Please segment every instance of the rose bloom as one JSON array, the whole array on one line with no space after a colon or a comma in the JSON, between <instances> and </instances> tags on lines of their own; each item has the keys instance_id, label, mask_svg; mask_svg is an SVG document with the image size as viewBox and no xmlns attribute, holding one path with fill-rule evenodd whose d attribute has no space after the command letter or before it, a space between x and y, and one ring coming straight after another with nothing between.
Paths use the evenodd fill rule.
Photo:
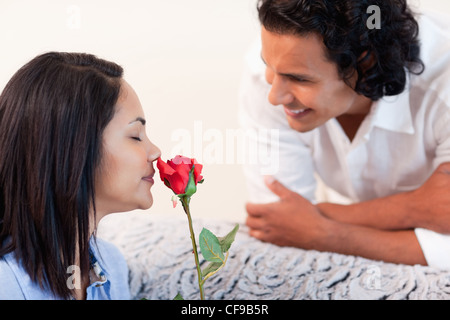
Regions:
<instances>
[{"instance_id":1,"label":"rose bloom","mask_svg":"<svg viewBox=\"0 0 450 320\"><path fill-rule=\"evenodd\" d=\"M195 165L193 173L194 177L195 187L203 178L201 172L203 166L194 159L178 155L171 160L168 160L166 164L160 157L157 160L157 167L159 170L161 179L174 193L178 195L186 193L186 188L188 184L189 180L189 174L193 166ZM195 191L190 194L191 196Z\"/></svg>"}]
</instances>

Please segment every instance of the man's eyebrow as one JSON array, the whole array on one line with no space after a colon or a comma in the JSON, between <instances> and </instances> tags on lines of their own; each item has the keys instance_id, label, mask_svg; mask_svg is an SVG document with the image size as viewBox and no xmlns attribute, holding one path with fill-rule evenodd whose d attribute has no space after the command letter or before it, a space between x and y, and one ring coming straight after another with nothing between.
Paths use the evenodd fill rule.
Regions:
<instances>
[{"instance_id":1,"label":"man's eyebrow","mask_svg":"<svg viewBox=\"0 0 450 320\"><path fill-rule=\"evenodd\" d=\"M279 74L282 76L298 80L305 80L312 81L315 79L310 76L305 74L287 74L281 73L283 74Z\"/></svg>"},{"instance_id":2,"label":"man's eyebrow","mask_svg":"<svg viewBox=\"0 0 450 320\"><path fill-rule=\"evenodd\" d=\"M142 125L144 125L145 127L146 121L145 119L141 117L137 117L137 118L130 122L129 124L131 124L135 122L139 122L138 121L142 123Z\"/></svg>"},{"instance_id":3,"label":"man's eyebrow","mask_svg":"<svg viewBox=\"0 0 450 320\"><path fill-rule=\"evenodd\" d=\"M287 77L301 80L302 79L312 81L313 79L314 78L309 75L303 74L287 74L283 73L279 75L281 75ZM261 51L260 57L264 64L267 65L263 57L262 53Z\"/></svg>"}]
</instances>

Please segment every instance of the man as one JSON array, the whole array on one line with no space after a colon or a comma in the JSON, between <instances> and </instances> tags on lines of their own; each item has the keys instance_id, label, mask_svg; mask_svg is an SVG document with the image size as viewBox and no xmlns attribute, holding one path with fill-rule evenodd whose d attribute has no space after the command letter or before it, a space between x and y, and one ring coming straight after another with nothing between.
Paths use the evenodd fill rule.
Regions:
<instances>
[{"instance_id":1,"label":"man","mask_svg":"<svg viewBox=\"0 0 450 320\"><path fill-rule=\"evenodd\" d=\"M419 264L445 268L450 266L450 224L450 39L446 18L424 15L414 17L404 0L340 0L260 0L258 6L261 29L261 47L257 52L264 64L260 65L253 55L244 78L241 97L240 120L245 128L255 130L279 129L279 145L268 145L271 141L259 140L260 147L279 148L279 170L272 176L262 176L260 165L248 165L245 169L251 202L247 204L247 223L251 235L261 240L281 245L361 256L372 259L405 264ZM315 197L316 177L337 193L350 201L345 203L320 202ZM370 25L373 11L368 10L373 4L379 9L379 28Z\"/></svg>"}]
</instances>

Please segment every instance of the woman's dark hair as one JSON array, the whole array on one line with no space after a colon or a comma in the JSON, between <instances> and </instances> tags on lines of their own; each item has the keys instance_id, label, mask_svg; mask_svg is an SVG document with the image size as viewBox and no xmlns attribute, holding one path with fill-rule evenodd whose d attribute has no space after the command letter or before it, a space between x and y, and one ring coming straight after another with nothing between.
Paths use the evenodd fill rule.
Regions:
<instances>
[{"instance_id":1,"label":"woman's dark hair","mask_svg":"<svg viewBox=\"0 0 450 320\"><path fill-rule=\"evenodd\" d=\"M70 298L70 290L66 284L69 276L67 267L78 264L82 273L89 271L89 250L90 230L93 222L90 213L95 212L95 174L101 163L102 147L102 133L113 117L120 92L123 69L115 64L85 53L71 53L49 52L36 57L20 69L7 84L0 97L0 257L14 250L16 260L21 262L32 279L62 298ZM77 251L80 255L80 262L75 255Z\"/></svg>"},{"instance_id":2,"label":"woman's dark hair","mask_svg":"<svg viewBox=\"0 0 450 320\"><path fill-rule=\"evenodd\" d=\"M326 54L328 59L336 64L340 75L347 84L356 71L358 75L355 91L375 101L385 96L396 95L404 91L407 78L407 71L417 75L424 71L424 65L420 58L420 45L418 40L419 26L405 0L259 0L258 5L259 18L261 23L268 31L280 34L288 34L302 36L312 33L320 35L327 50ZM367 22L373 13L368 9L372 4L380 7L381 29L368 28Z\"/></svg>"}]
</instances>

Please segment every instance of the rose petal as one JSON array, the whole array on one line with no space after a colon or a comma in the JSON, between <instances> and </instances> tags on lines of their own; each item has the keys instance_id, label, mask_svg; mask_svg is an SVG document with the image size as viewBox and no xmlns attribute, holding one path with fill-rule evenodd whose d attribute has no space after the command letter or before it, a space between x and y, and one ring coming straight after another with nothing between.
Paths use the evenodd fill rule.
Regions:
<instances>
[{"instance_id":1,"label":"rose petal","mask_svg":"<svg viewBox=\"0 0 450 320\"><path fill-rule=\"evenodd\" d=\"M195 182L196 184L203 179L202 175L201 174L201 170L202 172L203 165L199 164L196 160L197 159L192 159L193 162L195 166L194 168L194 172Z\"/></svg>"},{"instance_id":2,"label":"rose petal","mask_svg":"<svg viewBox=\"0 0 450 320\"><path fill-rule=\"evenodd\" d=\"M160 177L163 182L168 181L169 185L168 187L173 190L177 194L183 194L187 184L186 178L181 176L179 172L170 166L170 161L166 163L158 157L157 162L157 167L160 173Z\"/></svg>"},{"instance_id":3,"label":"rose petal","mask_svg":"<svg viewBox=\"0 0 450 320\"><path fill-rule=\"evenodd\" d=\"M179 155L176 155L171 161L173 164L178 165L182 163L190 165L192 162L190 158Z\"/></svg>"},{"instance_id":4,"label":"rose petal","mask_svg":"<svg viewBox=\"0 0 450 320\"><path fill-rule=\"evenodd\" d=\"M191 165L189 164L180 163L180 164L175 166L172 162L171 164L177 173L177 183L181 186L178 188L182 189L183 194L189 181L189 173L191 169Z\"/></svg>"}]
</instances>

